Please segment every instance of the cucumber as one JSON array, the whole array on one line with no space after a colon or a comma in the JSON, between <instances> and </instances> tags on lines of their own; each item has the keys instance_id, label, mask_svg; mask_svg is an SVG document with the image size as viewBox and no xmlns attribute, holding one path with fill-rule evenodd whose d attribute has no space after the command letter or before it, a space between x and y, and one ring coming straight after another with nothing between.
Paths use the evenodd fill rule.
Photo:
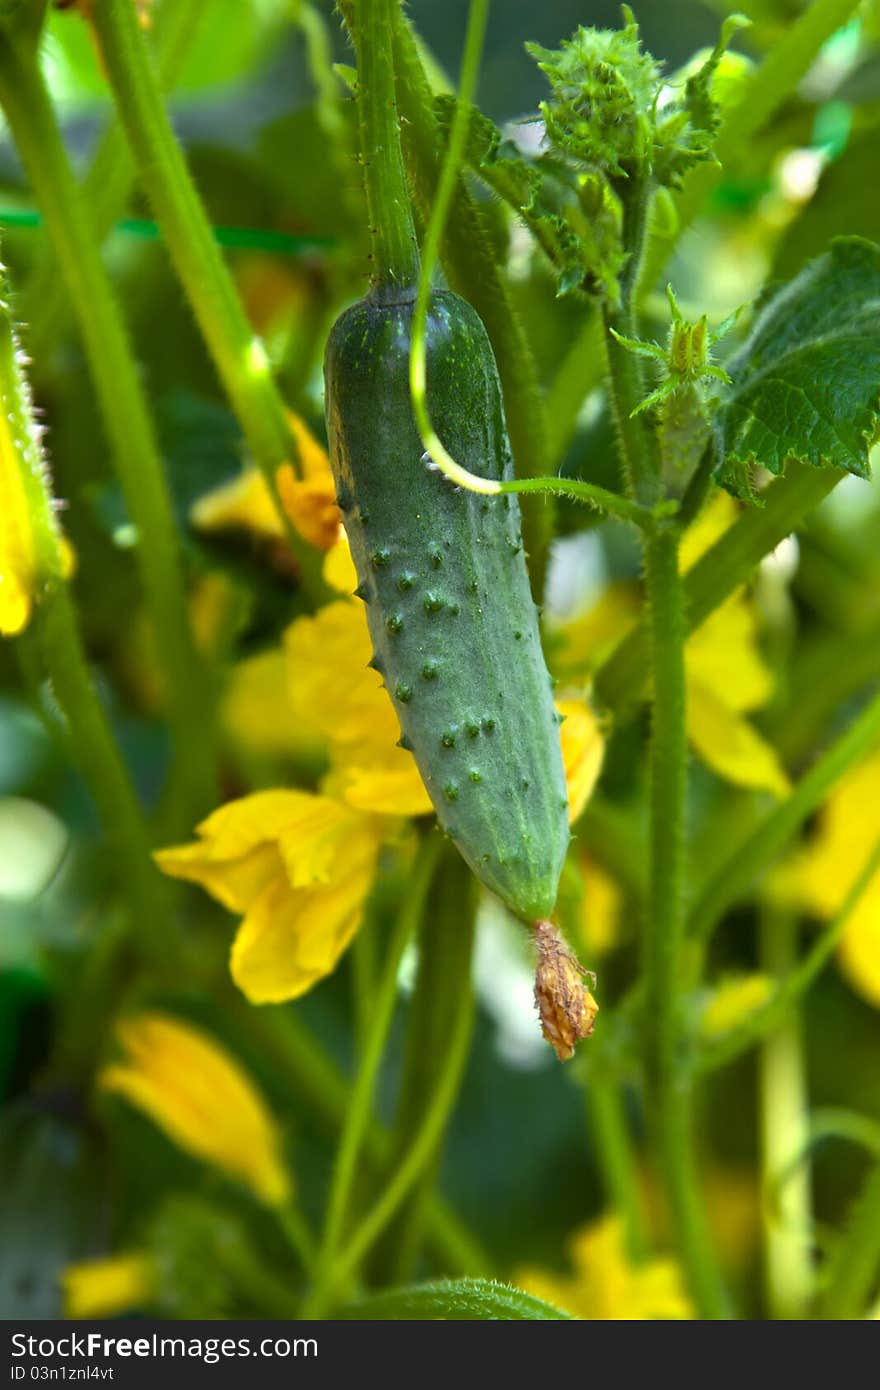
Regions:
<instances>
[{"instance_id":1,"label":"cucumber","mask_svg":"<svg viewBox=\"0 0 880 1390\"><path fill-rule=\"evenodd\" d=\"M479 880L525 921L534 922L552 913L569 837L567 795L551 681L542 655L537 616L528 581L517 498L507 495L487 497L454 489L425 456L411 408L408 371L414 298L385 284L342 314L331 331L325 355L325 397L331 464L374 647L374 661L399 716L402 745L412 751L440 821ZM471 306L454 294L438 290L431 296L426 337L428 406L438 434L457 461L473 472L493 479L513 476L496 362L483 324Z\"/></svg>"}]
</instances>

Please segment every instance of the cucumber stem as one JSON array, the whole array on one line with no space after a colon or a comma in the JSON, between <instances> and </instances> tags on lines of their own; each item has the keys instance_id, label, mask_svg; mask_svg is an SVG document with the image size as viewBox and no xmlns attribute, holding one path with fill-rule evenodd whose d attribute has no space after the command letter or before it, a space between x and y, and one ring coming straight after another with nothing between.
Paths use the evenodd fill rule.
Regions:
<instances>
[{"instance_id":1,"label":"cucumber stem","mask_svg":"<svg viewBox=\"0 0 880 1390\"><path fill-rule=\"evenodd\" d=\"M353 36L357 55L359 127L372 250L372 281L374 294L384 300L405 298L414 300L419 276L419 256L402 155L395 87L392 36L392 6L398 0L359 0L354 12Z\"/></svg>"}]
</instances>

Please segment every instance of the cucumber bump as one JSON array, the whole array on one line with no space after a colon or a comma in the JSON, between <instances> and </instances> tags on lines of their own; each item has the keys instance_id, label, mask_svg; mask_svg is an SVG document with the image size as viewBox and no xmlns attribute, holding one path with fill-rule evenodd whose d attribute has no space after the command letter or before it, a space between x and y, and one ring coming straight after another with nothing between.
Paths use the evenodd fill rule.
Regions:
<instances>
[{"instance_id":1,"label":"cucumber bump","mask_svg":"<svg viewBox=\"0 0 880 1390\"><path fill-rule=\"evenodd\" d=\"M411 407L408 370L414 298L403 290L395 301L387 286L345 311L332 330L325 355L326 410L332 469L374 646L374 663L399 714L403 746L412 750L441 823L479 879L523 919L532 922L552 912L569 837L567 797L556 714L525 563L517 498L507 495L487 497L454 489L425 458ZM432 295L427 330L427 386L432 417L447 448L471 471L494 479L513 476L496 363L484 327L473 309L457 295L440 291Z\"/></svg>"}]
</instances>

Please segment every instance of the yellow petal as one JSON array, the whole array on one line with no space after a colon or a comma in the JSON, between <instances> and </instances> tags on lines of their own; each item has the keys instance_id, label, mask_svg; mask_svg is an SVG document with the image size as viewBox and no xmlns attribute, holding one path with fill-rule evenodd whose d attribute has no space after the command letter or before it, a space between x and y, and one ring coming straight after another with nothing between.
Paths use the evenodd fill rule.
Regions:
<instances>
[{"instance_id":1,"label":"yellow petal","mask_svg":"<svg viewBox=\"0 0 880 1390\"><path fill-rule=\"evenodd\" d=\"M308 712L297 707L290 684L288 660L282 648L273 648L238 663L231 673L221 703L221 717L224 728L234 740L250 751L294 758L315 756L325 742L324 734L308 716Z\"/></svg>"},{"instance_id":2,"label":"yellow petal","mask_svg":"<svg viewBox=\"0 0 880 1390\"><path fill-rule=\"evenodd\" d=\"M844 975L854 990L876 1008L880 1008L880 877L876 876L852 913L844 929L838 948L838 961Z\"/></svg>"},{"instance_id":3,"label":"yellow petal","mask_svg":"<svg viewBox=\"0 0 880 1390\"><path fill-rule=\"evenodd\" d=\"M204 494L194 503L190 511L190 519L193 526L202 531L244 530L266 539L278 539L284 536L284 527L274 500L262 474L256 467L249 466L241 474Z\"/></svg>"},{"instance_id":4,"label":"yellow petal","mask_svg":"<svg viewBox=\"0 0 880 1390\"><path fill-rule=\"evenodd\" d=\"M312 616L298 619L285 631L284 642L295 699L334 744L353 745L352 756L362 763L370 759L363 756L366 748L383 750L393 748L400 735L399 725L390 700L382 687L379 675L367 667L373 653L362 605L358 600L332 602Z\"/></svg>"},{"instance_id":5,"label":"yellow petal","mask_svg":"<svg viewBox=\"0 0 880 1390\"><path fill-rule=\"evenodd\" d=\"M718 490L694 523L685 531L680 550L680 566L682 573L686 573L721 537L737 520L739 509L735 501L728 493Z\"/></svg>"},{"instance_id":6,"label":"yellow petal","mask_svg":"<svg viewBox=\"0 0 880 1390\"><path fill-rule=\"evenodd\" d=\"M592 962L615 947L620 941L621 894L617 884L601 865L584 856L579 862L583 885L580 907L580 936L585 948L585 958Z\"/></svg>"},{"instance_id":7,"label":"yellow petal","mask_svg":"<svg viewBox=\"0 0 880 1390\"><path fill-rule=\"evenodd\" d=\"M346 813L335 802L306 791L294 789L274 789L259 792L228 802L217 809L197 827L197 832L211 858L215 860L236 860L260 844L268 842L279 842L286 833L301 836L304 851L314 844L319 861L314 876L321 876L326 870L326 851L321 848L328 830L336 829Z\"/></svg>"},{"instance_id":8,"label":"yellow petal","mask_svg":"<svg viewBox=\"0 0 880 1390\"><path fill-rule=\"evenodd\" d=\"M0 563L0 634L7 636L14 636L24 629L28 623L31 611L31 586L29 581L22 578L21 566L16 567L8 549Z\"/></svg>"},{"instance_id":9,"label":"yellow petal","mask_svg":"<svg viewBox=\"0 0 880 1390\"><path fill-rule=\"evenodd\" d=\"M148 1305L156 1290L157 1272L149 1255L137 1253L127 1253L81 1262L67 1266L61 1276L61 1284L65 1317L75 1319L109 1317Z\"/></svg>"},{"instance_id":10,"label":"yellow petal","mask_svg":"<svg viewBox=\"0 0 880 1390\"><path fill-rule=\"evenodd\" d=\"M693 746L708 766L725 779L738 785L771 791L778 796L786 796L791 786L774 750L745 719L727 706L703 683L688 679L688 733Z\"/></svg>"},{"instance_id":11,"label":"yellow petal","mask_svg":"<svg viewBox=\"0 0 880 1390\"><path fill-rule=\"evenodd\" d=\"M563 674L568 671L584 672L597 667L635 623L641 609L641 597L637 585L627 583L615 583L606 588L599 599L585 613L562 624L548 624L553 668Z\"/></svg>"},{"instance_id":12,"label":"yellow petal","mask_svg":"<svg viewBox=\"0 0 880 1390\"><path fill-rule=\"evenodd\" d=\"M234 981L253 1004L275 1003L299 997L332 972L361 922L365 902L373 879L378 843L367 831L366 836L351 838L345 864L335 882L295 889L279 878L271 883L252 907L238 931L231 954L231 970Z\"/></svg>"},{"instance_id":13,"label":"yellow petal","mask_svg":"<svg viewBox=\"0 0 880 1390\"><path fill-rule=\"evenodd\" d=\"M328 551L334 546L338 537L341 519L335 498L335 486L331 477L309 477L298 479L289 464L284 464L276 472L280 500L286 514L297 531L308 543L321 550Z\"/></svg>"},{"instance_id":14,"label":"yellow petal","mask_svg":"<svg viewBox=\"0 0 880 1390\"><path fill-rule=\"evenodd\" d=\"M260 845L234 859L213 859L203 841L159 850L153 856L160 870L169 876L197 884L231 912L244 913L272 879L285 877L284 865L275 843Z\"/></svg>"},{"instance_id":15,"label":"yellow petal","mask_svg":"<svg viewBox=\"0 0 880 1390\"><path fill-rule=\"evenodd\" d=\"M563 761L568 791L570 823L574 823L581 814L598 780L604 756L605 744L598 722L589 704L584 699L562 699L557 702L557 711L565 717L560 729Z\"/></svg>"},{"instance_id":16,"label":"yellow petal","mask_svg":"<svg viewBox=\"0 0 880 1390\"><path fill-rule=\"evenodd\" d=\"M363 766L352 764L341 769L333 784L339 788L339 794L350 807L380 815L414 817L432 814L433 806L412 754L406 750L390 747L383 757Z\"/></svg>"},{"instance_id":17,"label":"yellow petal","mask_svg":"<svg viewBox=\"0 0 880 1390\"><path fill-rule=\"evenodd\" d=\"M116 1031L126 1059L103 1069L98 1081L103 1089L122 1096L149 1116L172 1140L192 1156L211 1164L251 1189L258 1198L270 1206L282 1205L290 1196L290 1181L282 1160L279 1135L273 1117L248 1076L228 1051L199 1029L160 1013L142 1013L122 1020Z\"/></svg>"},{"instance_id":18,"label":"yellow petal","mask_svg":"<svg viewBox=\"0 0 880 1390\"><path fill-rule=\"evenodd\" d=\"M757 709L766 703L773 693L774 676L761 655L758 644L758 618L753 605L742 594L731 598L718 608L687 640L685 655L687 675L715 694L728 708L741 712Z\"/></svg>"},{"instance_id":19,"label":"yellow petal","mask_svg":"<svg viewBox=\"0 0 880 1390\"><path fill-rule=\"evenodd\" d=\"M700 1017L700 1033L704 1040L713 1041L739 1026L746 1018L766 1004L774 993L774 982L769 976L757 973L726 979L714 989L703 1007Z\"/></svg>"},{"instance_id":20,"label":"yellow petal","mask_svg":"<svg viewBox=\"0 0 880 1390\"><path fill-rule=\"evenodd\" d=\"M359 583L347 538L343 529L340 527L334 544L327 552L322 571L325 582L331 589L350 597Z\"/></svg>"},{"instance_id":21,"label":"yellow petal","mask_svg":"<svg viewBox=\"0 0 880 1390\"><path fill-rule=\"evenodd\" d=\"M621 1222L615 1217L609 1216L579 1229L569 1242L573 1271L568 1277L530 1268L514 1273L514 1282L520 1287L586 1320L676 1320L693 1318L694 1312L684 1289L680 1271L673 1260L653 1257L634 1265L625 1252Z\"/></svg>"}]
</instances>

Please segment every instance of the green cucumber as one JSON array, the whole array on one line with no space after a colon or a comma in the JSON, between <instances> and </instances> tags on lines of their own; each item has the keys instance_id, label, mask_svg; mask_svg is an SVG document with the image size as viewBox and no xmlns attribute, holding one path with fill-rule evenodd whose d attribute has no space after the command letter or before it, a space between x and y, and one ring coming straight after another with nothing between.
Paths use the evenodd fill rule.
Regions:
<instances>
[{"instance_id":1,"label":"green cucumber","mask_svg":"<svg viewBox=\"0 0 880 1390\"><path fill-rule=\"evenodd\" d=\"M541 650L537 613L529 586L517 499L509 495L487 497L454 489L424 455L410 400L409 357L415 293L385 283L337 319L325 355L326 408L331 464L374 646L374 660L399 716L403 746L412 751L440 821L478 878L519 916L530 922L547 917L555 905L559 878L569 839L567 794L551 682ZM427 333L427 403L438 434L455 459L472 472L499 480L513 475L496 362L483 324L471 306L453 293L438 291L431 296Z\"/></svg>"}]
</instances>

